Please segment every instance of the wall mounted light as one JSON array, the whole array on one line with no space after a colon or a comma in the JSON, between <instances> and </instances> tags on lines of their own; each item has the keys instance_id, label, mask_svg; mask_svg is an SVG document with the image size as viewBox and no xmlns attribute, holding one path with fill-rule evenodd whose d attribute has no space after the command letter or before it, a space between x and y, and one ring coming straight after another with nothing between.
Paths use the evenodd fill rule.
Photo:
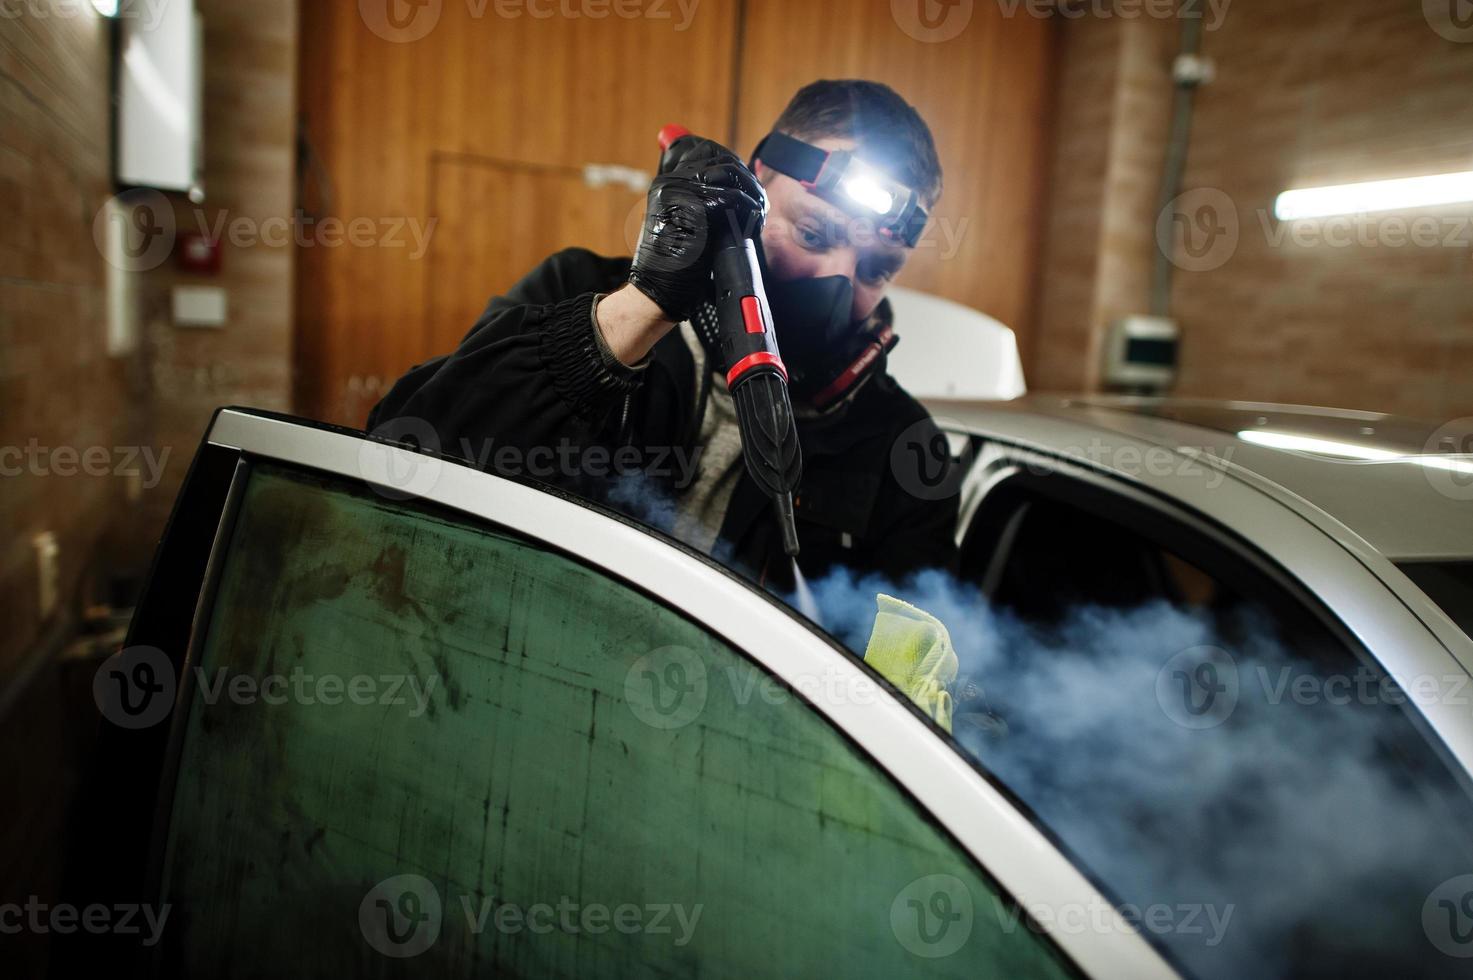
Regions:
<instances>
[{"instance_id":1,"label":"wall mounted light","mask_svg":"<svg viewBox=\"0 0 1473 980\"><path fill-rule=\"evenodd\" d=\"M1467 172L1293 190L1279 194L1275 204L1275 214L1279 221L1439 206L1473 201L1473 171Z\"/></svg>"}]
</instances>

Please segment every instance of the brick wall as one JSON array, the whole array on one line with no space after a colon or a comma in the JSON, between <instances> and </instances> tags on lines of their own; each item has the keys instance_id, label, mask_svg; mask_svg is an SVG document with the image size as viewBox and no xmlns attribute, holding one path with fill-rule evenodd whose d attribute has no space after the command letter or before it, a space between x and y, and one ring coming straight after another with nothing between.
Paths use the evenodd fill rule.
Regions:
<instances>
[{"instance_id":1,"label":"brick wall","mask_svg":"<svg viewBox=\"0 0 1473 980\"><path fill-rule=\"evenodd\" d=\"M1218 61L1219 81L1202 92L1194 125L1186 187L1219 187L1235 202L1241 227L1237 251L1219 270L1178 275L1172 301L1186 331L1180 388L1185 394L1326 404L1444 419L1473 413L1473 226L1462 224L1461 247L1394 245L1394 223L1371 223L1367 244L1274 244L1273 199L1286 188L1473 170L1473 44L1444 40L1429 27L1420 3L1349 0L1298 3L1239 3L1219 31L1206 35L1204 52ZM1463 208L1390 217L1440 216L1459 223L1473 218L1473 209Z\"/></svg>"},{"instance_id":2,"label":"brick wall","mask_svg":"<svg viewBox=\"0 0 1473 980\"><path fill-rule=\"evenodd\" d=\"M0 441L3 499L0 509L0 617L7 626L0 644L0 679L8 679L46 626L39 615L33 536L47 530L59 537L62 602L74 593L85 566L125 498L122 482L107 476L64 475L81 464L66 454L137 443L138 403L127 384L130 364L107 357L104 309L104 267L93 241L93 220L110 195L108 24L84 6L84 16L0 17L0 291Z\"/></svg>"},{"instance_id":3,"label":"brick wall","mask_svg":"<svg viewBox=\"0 0 1473 980\"><path fill-rule=\"evenodd\" d=\"M1030 387L1047 390L1094 390L1100 383L1100 343L1104 326L1122 314L1143 311L1148 303L1150 256L1170 105L1156 94L1169 84L1168 65L1175 32L1170 23L1156 20L1117 21L1087 18L1065 22L1061 48L1061 73L1054 125L1055 141L1044 258L1040 276L1039 318L1028 367Z\"/></svg>"},{"instance_id":4,"label":"brick wall","mask_svg":"<svg viewBox=\"0 0 1473 980\"><path fill-rule=\"evenodd\" d=\"M160 481L112 475L62 475L79 464L36 452L0 457L8 475L0 476L0 612L8 628L0 642L0 690L7 685L49 625L39 617L33 536L49 529L60 538L63 611L75 608L89 568L138 571L146 567L177 490L214 408L225 403L288 409L294 255L290 245L235 247L226 237L221 275L193 281L170 263L131 276L142 340L133 355L107 355L106 265L93 239L94 220L111 195L109 25L85 4L62 7L20 4L16 16L0 17L0 394L0 450L106 450L113 472L144 448L166 464ZM249 4L197 0L206 25L205 133L207 201L199 207L175 200L178 229L227 221L290 217L293 205L297 0L262 0ZM184 330L171 324L170 287L186 280L222 286L228 291L229 319L223 330Z\"/></svg>"},{"instance_id":5,"label":"brick wall","mask_svg":"<svg viewBox=\"0 0 1473 980\"><path fill-rule=\"evenodd\" d=\"M1171 303L1184 332L1179 395L1311 403L1445 419L1473 413L1473 208L1416 212L1348 227L1306 227L1302 244L1270 217L1276 194L1290 188L1473 169L1473 44L1444 39L1428 23L1421 4L1367 0L1236 0L1217 29L1205 33L1202 51L1216 62L1219 77L1198 96L1184 188L1225 193L1238 239L1176 273ZM1155 209L1170 96L1166 74L1176 43L1174 22L1086 18L1063 23L1065 78L1079 77L1074 104L1061 104L1048 249L1041 282L1041 331L1030 367L1034 388L1097 389L1098 339L1109 320L1123 312L1146 312ZM1411 244L1407 221L1433 221L1456 246ZM1071 216L1087 208L1098 225L1092 229Z\"/></svg>"},{"instance_id":6,"label":"brick wall","mask_svg":"<svg viewBox=\"0 0 1473 980\"><path fill-rule=\"evenodd\" d=\"M144 494L144 524L150 535L141 545L149 554L214 410L226 404L289 411L295 250L270 232L269 219L279 223L293 214L295 193L295 160L297 0L260 0L247 4L218 0L195 0L205 20L207 53L205 88L205 200L200 206L178 199L174 213L179 232L227 230L221 238L222 264L218 276L187 276L170 262L145 275L141 291L152 396L149 434L158 453L169 452L161 483ZM222 329L179 328L172 324L170 292L178 284L224 287L227 293L228 321ZM228 231L237 221L242 233Z\"/></svg>"}]
</instances>

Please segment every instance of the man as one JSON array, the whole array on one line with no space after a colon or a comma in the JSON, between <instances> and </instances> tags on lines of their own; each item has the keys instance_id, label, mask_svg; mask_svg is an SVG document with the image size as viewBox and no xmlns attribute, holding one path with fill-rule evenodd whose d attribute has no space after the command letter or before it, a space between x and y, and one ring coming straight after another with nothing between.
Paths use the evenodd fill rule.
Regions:
<instances>
[{"instance_id":1,"label":"man","mask_svg":"<svg viewBox=\"0 0 1473 980\"><path fill-rule=\"evenodd\" d=\"M718 222L760 233L760 250L777 339L787 368L803 458L803 477L795 500L803 573L811 579L838 565L899 580L914 571L954 565L955 496L932 499L944 442L925 410L884 372L884 353L894 342L885 290L904 265L941 191L941 170L931 134L916 111L885 85L861 81L819 81L798 92L748 166L728 150L708 141L682 139L667 152L649 193L644 229L633 259L604 258L576 248L552 256L489 307L455 353L420 366L401 379L369 416L370 429L409 417L432 425L442 446L495 468L497 458L528 461L535 450L565 462L551 480L582 494L615 501L772 588L791 587L792 578L769 500L745 471L733 404L710 332L711 239ZM632 483L606 474L638 466L641 478Z\"/></svg>"}]
</instances>

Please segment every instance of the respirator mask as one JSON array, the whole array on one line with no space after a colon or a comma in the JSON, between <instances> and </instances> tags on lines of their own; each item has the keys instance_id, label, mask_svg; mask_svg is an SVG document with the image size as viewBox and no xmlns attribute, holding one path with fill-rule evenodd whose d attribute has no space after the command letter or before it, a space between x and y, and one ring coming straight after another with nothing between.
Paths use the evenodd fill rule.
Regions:
<instances>
[{"instance_id":1,"label":"respirator mask","mask_svg":"<svg viewBox=\"0 0 1473 980\"><path fill-rule=\"evenodd\" d=\"M787 375L788 387L794 401L818 409L827 409L854 391L882 362L882 356L899 342L893 331L890 307L885 300L866 321L852 321L853 286L845 276L798 279L780 283L771 281L759 238L755 241L775 334ZM706 303L691 321L707 352L720 350L715 308Z\"/></svg>"},{"instance_id":2,"label":"respirator mask","mask_svg":"<svg viewBox=\"0 0 1473 980\"><path fill-rule=\"evenodd\" d=\"M778 345L789 376L789 388L795 400L823 410L855 391L883 362L883 357L896 343L889 304L885 301L865 322L852 320L853 286L848 277L836 276L777 282L771 277L759 237L757 250ZM918 194L846 151L828 151L775 131L760 143L750 163L754 168L757 161L799 182L805 189L851 215L873 223L880 237L913 249L929 220ZM696 326L704 338L708 330L698 319Z\"/></svg>"},{"instance_id":3,"label":"respirator mask","mask_svg":"<svg viewBox=\"0 0 1473 980\"><path fill-rule=\"evenodd\" d=\"M883 363L883 357L898 341L891 326L888 303L882 303L880 309L864 322L852 321L853 286L844 275L820 278L806 278L768 285L767 291L778 345L789 372L789 386L796 400L821 410L843 399Z\"/></svg>"}]
</instances>

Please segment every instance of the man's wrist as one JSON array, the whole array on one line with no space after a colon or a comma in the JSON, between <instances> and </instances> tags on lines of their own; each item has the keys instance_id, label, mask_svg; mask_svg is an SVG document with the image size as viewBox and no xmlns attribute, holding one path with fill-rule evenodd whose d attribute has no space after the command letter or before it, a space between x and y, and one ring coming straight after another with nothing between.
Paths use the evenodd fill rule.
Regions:
<instances>
[{"instance_id":1,"label":"man's wrist","mask_svg":"<svg viewBox=\"0 0 1473 980\"><path fill-rule=\"evenodd\" d=\"M600 298L594 305L594 325L611 354L625 367L634 367L644 360L656 343L667 334L674 325L665 315L658 305L637 288L627 284L614 292Z\"/></svg>"}]
</instances>

